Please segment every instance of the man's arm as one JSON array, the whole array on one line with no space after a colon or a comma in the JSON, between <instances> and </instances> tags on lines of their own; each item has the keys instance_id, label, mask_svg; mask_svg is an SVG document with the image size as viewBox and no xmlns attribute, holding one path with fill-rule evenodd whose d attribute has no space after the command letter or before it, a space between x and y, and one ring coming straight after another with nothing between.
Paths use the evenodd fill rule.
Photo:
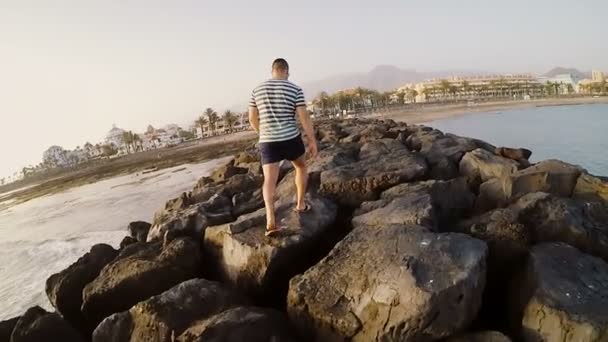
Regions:
<instances>
[{"instance_id":1,"label":"man's arm","mask_svg":"<svg viewBox=\"0 0 608 342\"><path fill-rule=\"evenodd\" d=\"M306 135L309 149L312 157L315 157L317 153L317 144L314 130L311 118L307 111L305 106L297 106L296 109L296 113L298 117Z\"/></svg>"},{"instance_id":2,"label":"man's arm","mask_svg":"<svg viewBox=\"0 0 608 342\"><path fill-rule=\"evenodd\" d=\"M250 106L249 109L249 119L251 127L253 128L256 133L259 133L259 113L257 107Z\"/></svg>"}]
</instances>

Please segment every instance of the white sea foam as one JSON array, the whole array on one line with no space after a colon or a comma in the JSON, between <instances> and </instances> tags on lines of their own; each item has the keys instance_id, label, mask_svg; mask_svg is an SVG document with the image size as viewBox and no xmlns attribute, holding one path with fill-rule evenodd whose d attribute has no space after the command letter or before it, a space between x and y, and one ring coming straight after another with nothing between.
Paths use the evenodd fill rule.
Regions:
<instances>
[{"instance_id":1,"label":"white sea foam","mask_svg":"<svg viewBox=\"0 0 608 342\"><path fill-rule=\"evenodd\" d=\"M28 308L34 305L40 305L50 311L51 307L44 291L46 279L52 274L64 269L89 250L91 246L97 243L107 243L116 247L127 233L126 228L129 222L137 220L151 221L154 213L169 199L191 189L197 180L228 159L226 158L199 164L185 165L146 174L137 173L113 178L67 190L61 193L40 197L0 212L0 308L0 321L23 313Z\"/></svg>"}]
</instances>

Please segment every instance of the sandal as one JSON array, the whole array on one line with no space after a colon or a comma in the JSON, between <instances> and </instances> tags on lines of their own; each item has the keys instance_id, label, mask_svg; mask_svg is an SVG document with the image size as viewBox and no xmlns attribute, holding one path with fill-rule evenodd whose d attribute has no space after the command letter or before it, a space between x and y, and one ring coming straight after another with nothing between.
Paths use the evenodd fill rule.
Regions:
<instances>
[{"instance_id":1,"label":"sandal","mask_svg":"<svg viewBox=\"0 0 608 342\"><path fill-rule=\"evenodd\" d=\"M311 209L310 203L306 202L305 203L304 209L300 210L296 208L294 208L294 211L301 214L301 213L305 213L310 211Z\"/></svg>"},{"instance_id":2,"label":"sandal","mask_svg":"<svg viewBox=\"0 0 608 342\"><path fill-rule=\"evenodd\" d=\"M275 228L270 229L267 227L265 232L265 236L267 237L271 237L280 232L286 230L286 228L278 226L273 227Z\"/></svg>"}]
</instances>

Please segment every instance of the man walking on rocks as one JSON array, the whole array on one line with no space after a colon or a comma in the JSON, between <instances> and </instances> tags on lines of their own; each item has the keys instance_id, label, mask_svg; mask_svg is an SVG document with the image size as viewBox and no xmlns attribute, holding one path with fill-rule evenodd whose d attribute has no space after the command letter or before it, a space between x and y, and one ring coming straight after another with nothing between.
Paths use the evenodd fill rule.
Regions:
<instances>
[{"instance_id":1,"label":"man walking on rocks","mask_svg":"<svg viewBox=\"0 0 608 342\"><path fill-rule=\"evenodd\" d=\"M266 210L267 225L266 230L266 236L270 236L285 228L278 225L275 218L274 197L279 174L280 161L287 160L291 162L295 169L295 180L297 192L297 202L294 210L300 213L310 210L310 205L304 200L308 177L305 156L305 148L299 127L296 120L296 115L302 126L307 139L309 151L313 158L317 153L317 145L311 119L306 110L306 104L302 89L288 80L289 74L289 65L284 59L280 58L274 61L272 65L272 78L262 83L253 90L249 105L249 117L252 128L259 134L259 147L264 176L263 194Z\"/></svg>"}]
</instances>

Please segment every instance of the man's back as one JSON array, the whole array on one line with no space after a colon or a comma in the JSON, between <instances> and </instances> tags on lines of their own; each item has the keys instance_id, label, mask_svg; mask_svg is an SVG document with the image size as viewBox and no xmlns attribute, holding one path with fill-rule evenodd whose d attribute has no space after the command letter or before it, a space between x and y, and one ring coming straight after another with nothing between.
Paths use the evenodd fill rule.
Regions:
<instances>
[{"instance_id":1,"label":"man's back","mask_svg":"<svg viewBox=\"0 0 608 342\"><path fill-rule=\"evenodd\" d=\"M271 79L264 82L254 89L252 95L249 105L258 109L260 125L260 142L271 142L284 141L296 138L300 133L295 116L296 107L301 106L305 106L305 99L301 88L288 80L276 79Z\"/></svg>"}]
</instances>

